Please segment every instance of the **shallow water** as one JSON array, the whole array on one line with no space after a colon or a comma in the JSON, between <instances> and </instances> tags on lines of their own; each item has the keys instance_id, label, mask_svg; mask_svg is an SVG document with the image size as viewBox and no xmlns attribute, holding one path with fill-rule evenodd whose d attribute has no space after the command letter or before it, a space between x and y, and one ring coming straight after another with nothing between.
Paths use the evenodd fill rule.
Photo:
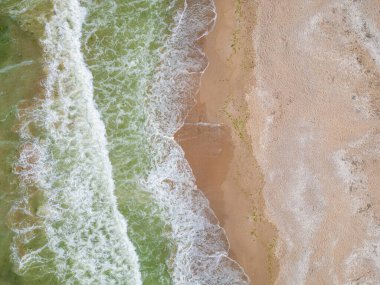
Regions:
<instances>
[{"instance_id":1,"label":"shallow water","mask_svg":"<svg viewBox=\"0 0 380 285\"><path fill-rule=\"evenodd\" d=\"M182 125L184 117L194 101L193 97L208 61L195 41L211 28L216 15L212 1L159 0L155 1L82 1L72 0L58 1L27 0L21 1L7 1L0 3L0 48L3 54L0 59L1 103L0 150L5 158L1 166L1 256L0 284L160 284L247 284L247 279L241 268L227 256L228 242L205 198L196 187L194 177L181 149L173 139L174 132Z\"/></svg>"},{"instance_id":2,"label":"shallow water","mask_svg":"<svg viewBox=\"0 0 380 285\"><path fill-rule=\"evenodd\" d=\"M39 89L39 80L42 75L41 64L41 55L37 40L31 35L21 29L16 21L11 18L7 14L1 13L0 16L0 88L0 154L1 158L0 169L0 258L0 284L33 284L30 280L26 283L24 279L13 272L13 265L10 259L11 252L12 234L10 227L8 213L14 201L18 197L17 184L17 180L12 170L17 154L17 150L20 143L20 138L14 129L17 124L17 118L18 108L22 107Z\"/></svg>"}]
</instances>

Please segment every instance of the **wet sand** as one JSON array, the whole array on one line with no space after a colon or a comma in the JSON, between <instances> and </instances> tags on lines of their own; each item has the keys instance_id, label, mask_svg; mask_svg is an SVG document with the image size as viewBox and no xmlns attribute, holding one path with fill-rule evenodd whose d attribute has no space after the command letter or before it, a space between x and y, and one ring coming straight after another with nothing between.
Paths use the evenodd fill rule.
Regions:
<instances>
[{"instance_id":1,"label":"wet sand","mask_svg":"<svg viewBox=\"0 0 380 285\"><path fill-rule=\"evenodd\" d=\"M202 77L201 86L196 105L189 114L183 127L176 135L176 139L184 149L186 157L192 167L198 186L206 195L221 224L226 231L231 246L231 257L238 261L255 284L270 284L274 281L277 274L277 264L274 254L276 231L264 216L264 202L262 194L264 182L261 170L253 154L250 137L247 132L246 125L250 116L245 96L251 92L254 81L253 73L254 69L254 53L251 36L255 23L256 8L252 1L227 1L221 0L216 2L218 18L214 29L207 37L204 43L204 48L209 60L209 65Z\"/></svg>"},{"instance_id":2,"label":"wet sand","mask_svg":"<svg viewBox=\"0 0 380 285\"><path fill-rule=\"evenodd\" d=\"M216 2L218 16L215 29L207 38L204 45L210 64L203 77L197 105L188 116L186 123L176 136L184 150L196 177L199 188L203 190L226 232L231 244L231 256L241 264L254 284L380 284L380 130L380 0L310 1L295 0L279 1L220 1Z\"/></svg>"}]
</instances>

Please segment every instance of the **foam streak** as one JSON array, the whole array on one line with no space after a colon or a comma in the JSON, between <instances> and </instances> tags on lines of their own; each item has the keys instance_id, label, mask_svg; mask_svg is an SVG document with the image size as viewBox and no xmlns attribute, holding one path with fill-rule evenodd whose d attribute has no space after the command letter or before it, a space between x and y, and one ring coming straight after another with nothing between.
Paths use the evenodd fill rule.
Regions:
<instances>
[{"instance_id":1,"label":"foam streak","mask_svg":"<svg viewBox=\"0 0 380 285\"><path fill-rule=\"evenodd\" d=\"M19 132L23 142L20 152L20 158L14 170L20 177L20 190L23 195L13 208L10 214L15 234L12 252L19 273L23 274L36 268L43 272L51 271L63 284L141 284L138 260L134 247L128 237L126 222L118 211L116 199L114 195L114 182L112 178L112 168L106 147L105 128L93 100L92 77L84 62L80 44L81 28L85 18L85 11L76 0L54 1L52 15L46 20L44 37L41 42L44 50L45 68L47 76L44 82L44 94L32 106L20 113L21 124ZM37 207L32 206L32 201L38 193L42 196ZM17 220L22 215L23 219Z\"/></svg>"}]
</instances>

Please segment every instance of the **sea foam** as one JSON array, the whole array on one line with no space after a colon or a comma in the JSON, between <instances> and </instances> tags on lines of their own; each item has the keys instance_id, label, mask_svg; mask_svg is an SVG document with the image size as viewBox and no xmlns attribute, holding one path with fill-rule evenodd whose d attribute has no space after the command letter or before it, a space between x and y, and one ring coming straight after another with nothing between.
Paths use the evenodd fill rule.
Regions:
<instances>
[{"instance_id":1,"label":"sea foam","mask_svg":"<svg viewBox=\"0 0 380 285\"><path fill-rule=\"evenodd\" d=\"M206 57L196 42L212 29L216 16L212 1L188 1L176 18L176 23L168 40L158 41L157 29L145 23L140 25L136 19L125 19L130 8L144 19L150 17L146 5L167 4L163 1L108 1L91 1L84 4L95 17L86 21L82 40L90 70L97 75L94 83L83 61L79 41L84 14L76 0L55 3L53 16L48 18L43 43L47 77L44 84L45 94L20 114L20 134L24 142L15 171L21 178L20 189L24 194L11 213L15 235L13 254L20 273L38 268L51 271L67 284L79 283L90 284L141 284L143 278L144 284L248 284L249 280L240 266L228 257L229 244L225 234L202 192L197 189L192 172L179 145L174 140L173 135L182 125L189 109L194 103L194 96L199 86L200 77L207 65ZM128 239L124 217L119 214L113 192L115 184L118 193L119 207L130 223L128 231L139 253L140 267L134 247ZM107 129L108 146L105 137L105 129L93 101L93 93ZM168 11L174 11L180 1L169 1ZM42 202L35 207L32 198L42 193ZM141 35L130 34L134 27L141 27ZM160 260L169 246L171 258ZM159 58L159 62L149 57L152 49ZM171 281L163 275L166 270L170 273ZM108 27L114 25L111 35ZM158 32L167 32L164 26Z\"/></svg>"},{"instance_id":2,"label":"sea foam","mask_svg":"<svg viewBox=\"0 0 380 285\"><path fill-rule=\"evenodd\" d=\"M213 1L207 0L200 1L185 1L185 7L176 19L177 23L172 35L166 43L165 50L161 57L161 64L154 78L152 89L152 95L149 99L148 110L148 129L150 129L150 143L154 149L154 166L146 181L146 187L152 191L156 200L163 210L163 214L172 227L172 238L176 244L176 250L173 257L173 284L204 284L213 285L248 284L249 280L241 267L233 260L228 257L229 244L225 232L221 227L206 198L197 188L193 174L181 148L175 141L173 137L175 133L183 124L188 111L194 105L196 92L199 87L201 75L207 66L207 60L199 45L198 41L212 29L216 19L216 13Z\"/></svg>"},{"instance_id":3,"label":"sea foam","mask_svg":"<svg viewBox=\"0 0 380 285\"><path fill-rule=\"evenodd\" d=\"M197 41L208 33L213 26L216 17L215 8L212 1L153 1L141 0L132 2L117 1L88 3L89 18L85 26L84 45L89 66L95 77L95 98L106 125L111 159L115 173L119 206L130 211L124 213L130 222L131 237L139 252L144 283L151 284L208 284L248 284L248 279L241 267L228 257L229 244L224 231L220 226L205 197L196 187L194 177L181 148L174 140L174 133L183 125L185 116L194 103L194 96L198 88L201 75L207 66L207 60ZM167 267L172 281L162 281ZM177 12L173 22L168 14ZM169 248L170 257L164 255ZM165 256L164 265L161 258L157 256Z\"/></svg>"},{"instance_id":4,"label":"sea foam","mask_svg":"<svg viewBox=\"0 0 380 285\"><path fill-rule=\"evenodd\" d=\"M19 133L23 142L20 148L19 160L13 168L20 178L19 188L22 195L13 207L9 215L11 226L15 234L12 250L12 257L20 274L26 274L30 271L46 274L52 273L64 284L142 284L137 254L127 234L127 223L118 211L116 199L114 195L114 182L112 176L112 167L108 157L107 144L104 125L96 108L93 99L92 77L83 60L80 42L82 24L85 18L85 11L76 0L54 1L53 14L46 19L44 37L41 41L44 52L46 79L43 84L43 94L28 107L20 111L20 120Z\"/></svg>"}]
</instances>

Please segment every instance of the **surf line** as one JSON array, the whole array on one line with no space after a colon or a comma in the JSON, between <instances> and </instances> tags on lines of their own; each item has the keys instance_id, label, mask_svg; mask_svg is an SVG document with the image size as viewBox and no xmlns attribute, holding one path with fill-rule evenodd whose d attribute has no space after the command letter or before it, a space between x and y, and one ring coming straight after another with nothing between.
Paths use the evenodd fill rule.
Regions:
<instances>
[{"instance_id":1,"label":"surf line","mask_svg":"<svg viewBox=\"0 0 380 285\"><path fill-rule=\"evenodd\" d=\"M22 142L18 161L14 169L20 180L19 190L22 197L12 207L10 216L15 222L12 229L15 234L11 252L18 273L23 274L37 268L42 272L51 272L60 280L66 284L110 284L121 283L131 285L138 285L142 284L138 258L135 248L127 234L127 222L118 210L116 198L114 194L114 181L112 175L112 166L109 158L105 127L94 102L92 76L84 61L80 42L86 11L80 5L79 0L54 0L53 5L53 14L44 25L45 30L44 35L40 42L44 52L44 67L46 77L42 85L44 94L35 100L33 105L24 110L20 120L19 133ZM34 191L39 191L43 196L37 210L32 210ZM21 213L25 221L16 223ZM38 132L30 130L30 123L37 128Z\"/></svg>"}]
</instances>

